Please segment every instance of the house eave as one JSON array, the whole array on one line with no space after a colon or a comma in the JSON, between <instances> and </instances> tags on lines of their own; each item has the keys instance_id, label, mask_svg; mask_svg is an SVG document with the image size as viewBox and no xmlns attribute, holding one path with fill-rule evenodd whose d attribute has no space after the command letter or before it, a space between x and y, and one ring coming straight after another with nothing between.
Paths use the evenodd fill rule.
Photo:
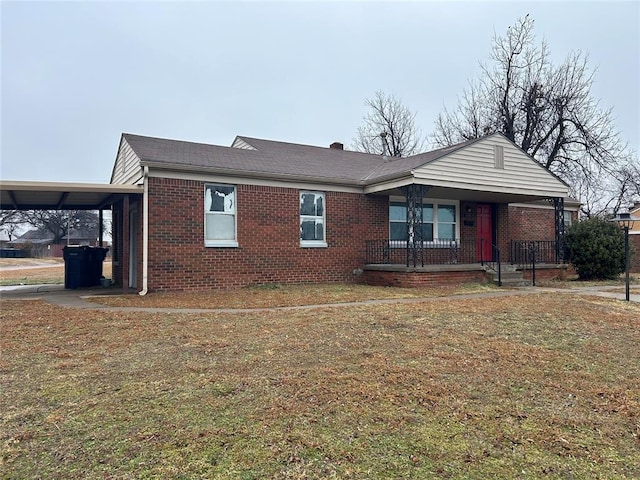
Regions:
<instances>
[{"instance_id":1,"label":"house eave","mask_svg":"<svg viewBox=\"0 0 640 480\"><path fill-rule=\"evenodd\" d=\"M410 175L388 181L366 186L364 190L364 194L378 194L401 195L401 188L407 185L413 184L426 185L431 187L427 196L432 197L470 201L482 201L493 203L527 202L541 200L552 197L568 198L568 192L563 191L521 190L506 188L497 188L488 186L482 190L473 185L457 184L453 186L447 183Z\"/></svg>"},{"instance_id":2,"label":"house eave","mask_svg":"<svg viewBox=\"0 0 640 480\"><path fill-rule=\"evenodd\" d=\"M260 180L286 183L305 184L315 184L339 187L357 191L363 194L364 186L364 182L347 179L339 179L328 177L295 175L289 174L253 171L214 167L206 167L189 165L169 164L161 162L143 161L140 165L149 167L151 177L166 173L173 172L185 174L191 174L199 176L214 176L234 178L240 178L250 180Z\"/></svg>"},{"instance_id":3,"label":"house eave","mask_svg":"<svg viewBox=\"0 0 640 480\"><path fill-rule=\"evenodd\" d=\"M425 184L427 183L420 182L416 182L414 177L411 175L404 175L400 177L392 177L388 180L367 185L364 188L364 193L367 194L386 193L414 183Z\"/></svg>"}]
</instances>

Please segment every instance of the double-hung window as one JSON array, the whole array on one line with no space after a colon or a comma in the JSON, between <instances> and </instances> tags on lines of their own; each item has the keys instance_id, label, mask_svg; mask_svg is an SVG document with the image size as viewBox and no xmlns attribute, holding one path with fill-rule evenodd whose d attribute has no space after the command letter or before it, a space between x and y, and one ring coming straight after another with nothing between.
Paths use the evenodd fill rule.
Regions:
<instances>
[{"instance_id":1,"label":"double-hung window","mask_svg":"<svg viewBox=\"0 0 640 480\"><path fill-rule=\"evenodd\" d=\"M441 201L437 202L429 203L424 202L422 205L422 238L424 242L436 242L439 240L456 240L458 237L458 202L450 202ZM389 224L390 240L406 242L408 239L407 222L407 208L405 202L392 200L389 205Z\"/></svg>"},{"instance_id":2,"label":"double-hung window","mask_svg":"<svg viewBox=\"0 0 640 480\"><path fill-rule=\"evenodd\" d=\"M394 241L408 241L407 220L407 210L405 202L399 202L391 201L389 215L390 223L390 239ZM433 240L433 209L431 204L422 204L423 222L423 226L422 237L424 241L428 241Z\"/></svg>"},{"instance_id":3,"label":"double-hung window","mask_svg":"<svg viewBox=\"0 0 640 480\"><path fill-rule=\"evenodd\" d=\"M436 238L444 240L456 240L456 232L457 222L456 211L457 213L456 205L438 204L436 208L437 227L436 225L437 236Z\"/></svg>"},{"instance_id":4,"label":"double-hung window","mask_svg":"<svg viewBox=\"0 0 640 480\"><path fill-rule=\"evenodd\" d=\"M563 218L564 226L565 230L572 226L572 212L564 209L563 214Z\"/></svg>"},{"instance_id":5,"label":"double-hung window","mask_svg":"<svg viewBox=\"0 0 640 480\"><path fill-rule=\"evenodd\" d=\"M303 247L326 247L325 208L325 194L321 192L316 192L304 191L300 193L300 245Z\"/></svg>"},{"instance_id":6,"label":"double-hung window","mask_svg":"<svg viewBox=\"0 0 640 480\"><path fill-rule=\"evenodd\" d=\"M205 187L205 200L204 204L205 216L205 246L218 247L237 247L236 226L236 187L231 185L219 185L207 184Z\"/></svg>"}]
</instances>

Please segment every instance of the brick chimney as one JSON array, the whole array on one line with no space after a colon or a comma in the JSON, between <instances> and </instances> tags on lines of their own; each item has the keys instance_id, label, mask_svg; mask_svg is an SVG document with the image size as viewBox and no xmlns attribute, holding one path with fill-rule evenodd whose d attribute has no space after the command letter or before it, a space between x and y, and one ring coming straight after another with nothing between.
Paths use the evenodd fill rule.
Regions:
<instances>
[{"instance_id":1,"label":"brick chimney","mask_svg":"<svg viewBox=\"0 0 640 480\"><path fill-rule=\"evenodd\" d=\"M344 150L344 146L342 143L338 142L335 142L331 144L329 148L331 149Z\"/></svg>"}]
</instances>

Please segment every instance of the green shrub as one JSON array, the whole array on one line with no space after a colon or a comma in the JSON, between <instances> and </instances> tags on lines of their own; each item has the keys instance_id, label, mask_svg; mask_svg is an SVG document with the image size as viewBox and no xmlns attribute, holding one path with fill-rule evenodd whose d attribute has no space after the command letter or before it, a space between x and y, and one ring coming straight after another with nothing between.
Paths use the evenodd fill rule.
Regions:
<instances>
[{"instance_id":1,"label":"green shrub","mask_svg":"<svg viewBox=\"0 0 640 480\"><path fill-rule=\"evenodd\" d=\"M625 242L623 230L616 223L600 218L591 218L576 223L567 229L565 241L568 256L580 279L584 280L601 279L614 279L621 273L625 271Z\"/></svg>"}]
</instances>

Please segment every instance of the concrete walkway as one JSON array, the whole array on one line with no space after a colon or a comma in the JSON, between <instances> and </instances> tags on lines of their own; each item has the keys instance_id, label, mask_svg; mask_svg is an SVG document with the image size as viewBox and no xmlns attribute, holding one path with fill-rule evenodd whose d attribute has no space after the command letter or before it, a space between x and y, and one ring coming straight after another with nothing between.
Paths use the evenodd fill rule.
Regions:
<instances>
[{"instance_id":1,"label":"concrete walkway","mask_svg":"<svg viewBox=\"0 0 640 480\"><path fill-rule=\"evenodd\" d=\"M101 305L88 299L102 296L122 294L122 288L106 288L96 287L89 289L67 290L61 285L29 285L31 286L0 287L0 299L43 299L49 303L69 308L123 312L172 313L193 314L216 313L253 313L279 311L304 310L332 307L347 307L367 305L408 304L413 303L460 300L482 298L492 298L549 293L557 293L587 296L595 296L620 300L624 300L624 293L616 292L611 290L620 290L621 286L610 286L582 287L569 289L544 287L523 287L514 289L439 297L427 297L384 299L325 304L280 307L235 309L221 308L210 309L202 308L170 308L148 307L118 307ZM634 294L629 296L631 302L640 303L640 295ZM640 285L632 285L632 288L639 289Z\"/></svg>"}]
</instances>

